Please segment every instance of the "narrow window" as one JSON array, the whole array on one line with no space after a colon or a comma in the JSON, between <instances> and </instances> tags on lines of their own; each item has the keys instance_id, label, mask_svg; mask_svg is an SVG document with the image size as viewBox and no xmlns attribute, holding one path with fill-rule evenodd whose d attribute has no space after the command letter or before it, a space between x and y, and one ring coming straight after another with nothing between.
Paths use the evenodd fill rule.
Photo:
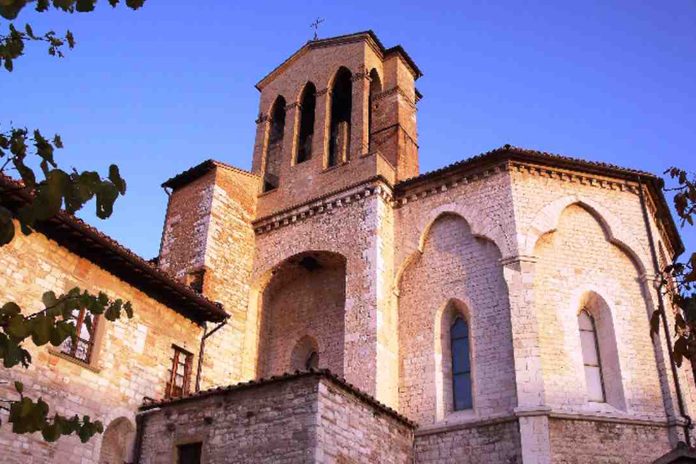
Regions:
<instances>
[{"instance_id":1,"label":"narrow window","mask_svg":"<svg viewBox=\"0 0 696 464\"><path fill-rule=\"evenodd\" d=\"M352 83L351 74L349 70L345 68L340 68L335 78L331 92L331 116L329 146L329 153L327 163L327 167L331 167L347 160L350 147L351 117L352 107Z\"/></svg>"},{"instance_id":2,"label":"narrow window","mask_svg":"<svg viewBox=\"0 0 696 464\"><path fill-rule=\"evenodd\" d=\"M589 401L598 402L605 402L605 395L600 356L598 346L597 332L594 319L584 308L578 316L582 353Z\"/></svg>"},{"instance_id":3,"label":"narrow window","mask_svg":"<svg viewBox=\"0 0 696 464\"><path fill-rule=\"evenodd\" d=\"M203 293L205 272L205 268L192 271L188 272L185 277L185 283L195 291L198 293Z\"/></svg>"},{"instance_id":4,"label":"narrow window","mask_svg":"<svg viewBox=\"0 0 696 464\"><path fill-rule=\"evenodd\" d=\"M310 82L305 86L300 103L300 124L297 153L297 163L301 163L310 159L312 155L312 145L314 129L316 101L316 87Z\"/></svg>"},{"instance_id":5,"label":"narrow window","mask_svg":"<svg viewBox=\"0 0 696 464\"><path fill-rule=\"evenodd\" d=\"M376 101L376 97L382 90L381 80L376 69L372 69L370 72L370 88L368 112L368 121L369 139L368 137L369 145L368 152L372 152L375 147L372 138L372 136L375 131L375 125L374 114L378 104Z\"/></svg>"},{"instance_id":6,"label":"narrow window","mask_svg":"<svg viewBox=\"0 0 696 464\"><path fill-rule=\"evenodd\" d=\"M269 131L264 174L264 182L263 187L265 191L273 190L278 187L279 181L279 172L281 161L283 138L285 130L285 112L286 100L280 95L274 103L271 112L271 119Z\"/></svg>"},{"instance_id":7,"label":"narrow window","mask_svg":"<svg viewBox=\"0 0 696 464\"><path fill-rule=\"evenodd\" d=\"M201 464L202 446L202 442L196 442L177 446L177 452L178 456L177 463L180 464Z\"/></svg>"},{"instance_id":8,"label":"narrow window","mask_svg":"<svg viewBox=\"0 0 696 464\"><path fill-rule=\"evenodd\" d=\"M191 370L193 355L190 353L176 346L173 346L173 351L172 364L169 373L169 380L166 386L166 390L165 394L166 398L175 398L184 396L189 393Z\"/></svg>"},{"instance_id":9,"label":"narrow window","mask_svg":"<svg viewBox=\"0 0 696 464\"><path fill-rule=\"evenodd\" d=\"M90 363L92 357L96 330L99 318L91 316L84 308L80 310L74 310L71 320L75 327L77 336L74 340L71 338L66 339L61 346L61 352L70 356L78 360L86 363Z\"/></svg>"},{"instance_id":10,"label":"narrow window","mask_svg":"<svg viewBox=\"0 0 696 464\"><path fill-rule=\"evenodd\" d=\"M285 123L285 107L286 105L284 97L279 96L274 104L271 117L271 127L269 137L269 145L273 145L282 141L284 135Z\"/></svg>"},{"instance_id":11,"label":"narrow window","mask_svg":"<svg viewBox=\"0 0 696 464\"><path fill-rule=\"evenodd\" d=\"M317 369L318 365L319 357L316 351L312 351L307 358L306 362L305 363L305 368L306 370L313 369Z\"/></svg>"},{"instance_id":12,"label":"narrow window","mask_svg":"<svg viewBox=\"0 0 696 464\"><path fill-rule=\"evenodd\" d=\"M452 362L452 385L454 405L453 409L457 411L469 409L473 407L469 341L468 326L463 317L456 317L450 329L451 354Z\"/></svg>"}]
</instances>

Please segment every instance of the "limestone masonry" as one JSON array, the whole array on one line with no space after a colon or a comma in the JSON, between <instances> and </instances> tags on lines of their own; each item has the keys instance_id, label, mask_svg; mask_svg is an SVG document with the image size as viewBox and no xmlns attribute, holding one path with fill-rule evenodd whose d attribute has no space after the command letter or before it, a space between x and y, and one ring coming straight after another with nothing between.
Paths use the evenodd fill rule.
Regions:
<instances>
[{"instance_id":1,"label":"limestone masonry","mask_svg":"<svg viewBox=\"0 0 696 464\"><path fill-rule=\"evenodd\" d=\"M15 301L28 311L36 310L43 291L80 287L132 301L135 318L81 328L78 344L32 350L31 368L0 369L0 379L22 379L29 395L42 396L62 414L87 414L104 422L107 430L84 445L71 437L48 445L38 436L15 436L0 415L0 462L13 463L511 463L651 463L684 441L689 416L696 415L696 390L691 372L683 367L674 377L664 336L649 338L649 318L658 304L658 266L684 249L655 175L635 170L507 146L419 175L416 109L421 96L414 84L422 72L401 46L386 49L371 31L309 42L256 84L261 96L251 173L210 159L164 182L169 199L158 259L146 261L72 216L62 214L0 249L0 301ZM5 193L3 203L18 208L26 199ZM0 381L0 398L13 395L9 384Z\"/></svg>"}]
</instances>

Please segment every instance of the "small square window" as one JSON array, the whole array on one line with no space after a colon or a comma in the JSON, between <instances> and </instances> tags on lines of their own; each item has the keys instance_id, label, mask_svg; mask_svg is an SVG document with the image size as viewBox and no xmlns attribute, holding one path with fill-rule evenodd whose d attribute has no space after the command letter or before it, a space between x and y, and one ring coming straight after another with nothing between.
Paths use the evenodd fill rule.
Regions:
<instances>
[{"instance_id":1,"label":"small square window","mask_svg":"<svg viewBox=\"0 0 696 464\"><path fill-rule=\"evenodd\" d=\"M202 443L200 442L178 445L177 448L177 464L201 464L202 447Z\"/></svg>"}]
</instances>

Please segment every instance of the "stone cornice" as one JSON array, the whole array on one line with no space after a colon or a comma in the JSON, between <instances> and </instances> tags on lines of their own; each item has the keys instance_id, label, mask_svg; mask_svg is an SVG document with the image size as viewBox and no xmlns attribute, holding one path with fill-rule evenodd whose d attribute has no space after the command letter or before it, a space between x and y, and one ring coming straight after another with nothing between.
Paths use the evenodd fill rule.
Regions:
<instances>
[{"instance_id":1,"label":"stone cornice","mask_svg":"<svg viewBox=\"0 0 696 464\"><path fill-rule=\"evenodd\" d=\"M420 427L415 431L416 436L432 435L466 429L497 425L516 421L520 418L527 417L547 417L551 419L623 424L653 427L672 427L681 424L678 420L671 418L640 416L628 414L612 414L597 412L567 412L554 409L548 406L539 406L532 408L516 408L513 413L495 415L483 418L475 415L466 420L447 420L437 423Z\"/></svg>"},{"instance_id":2,"label":"stone cornice","mask_svg":"<svg viewBox=\"0 0 696 464\"><path fill-rule=\"evenodd\" d=\"M426 198L456 188L461 185L465 185L483 179L487 178L499 173L508 171L508 166L505 162L494 166L479 170L462 173L448 177L407 190L397 194L393 204L397 208L405 205L408 203Z\"/></svg>"},{"instance_id":3,"label":"stone cornice","mask_svg":"<svg viewBox=\"0 0 696 464\"><path fill-rule=\"evenodd\" d=\"M565 182L574 183L613 190L623 191L638 194L638 185L634 182L590 174L571 171L560 168L541 166L535 164L511 161L506 161L495 165L477 169L460 170L454 165L451 173L445 173L440 177L413 187L408 187L399 191L398 184L395 201L395 207L399 207L413 201L444 192L461 185L475 182L501 172L516 172L554 179Z\"/></svg>"},{"instance_id":4,"label":"stone cornice","mask_svg":"<svg viewBox=\"0 0 696 464\"><path fill-rule=\"evenodd\" d=\"M413 108L417 108L416 102L410 97L398 86L393 87L375 95L372 99L372 101L378 101L393 95L397 94L406 100L409 105Z\"/></svg>"},{"instance_id":5,"label":"stone cornice","mask_svg":"<svg viewBox=\"0 0 696 464\"><path fill-rule=\"evenodd\" d=\"M380 176L376 176L367 180L341 190L303 203L253 221L252 225L257 236L280 228L298 223L308 219L352 204L372 196L378 196L391 205L393 198L392 191L386 180Z\"/></svg>"},{"instance_id":6,"label":"stone cornice","mask_svg":"<svg viewBox=\"0 0 696 464\"><path fill-rule=\"evenodd\" d=\"M635 194L639 193L638 186L635 182L592 174L583 173L555 167L537 165L532 163L516 162L511 162L511 170L516 172L529 174L563 181L613 190L627 191Z\"/></svg>"},{"instance_id":7,"label":"stone cornice","mask_svg":"<svg viewBox=\"0 0 696 464\"><path fill-rule=\"evenodd\" d=\"M511 256L499 259L499 261L502 266L507 266L515 264L524 262L525 263L537 263L539 258L537 256L521 255L517 255L515 256Z\"/></svg>"}]
</instances>

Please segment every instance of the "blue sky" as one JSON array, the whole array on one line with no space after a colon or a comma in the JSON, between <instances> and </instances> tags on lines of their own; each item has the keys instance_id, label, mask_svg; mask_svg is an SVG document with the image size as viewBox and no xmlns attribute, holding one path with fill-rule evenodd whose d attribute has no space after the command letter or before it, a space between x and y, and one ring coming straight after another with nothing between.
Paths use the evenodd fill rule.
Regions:
<instances>
[{"instance_id":1,"label":"blue sky","mask_svg":"<svg viewBox=\"0 0 696 464\"><path fill-rule=\"evenodd\" d=\"M426 74L417 84L424 96L418 107L421 169L427 171L507 143L662 173L673 164L696 170L692 144L696 128L696 1L646 2L508 2L374 1L257 2L150 0L137 13L120 7L113 11L103 0L95 13L83 15L21 13L18 23L30 20L35 31L72 29L78 44L62 61L49 57L40 45L31 45L12 74L0 73L3 94L0 121L62 135L66 148L58 153L61 164L104 171L116 161L130 186L111 219L99 222L90 211L84 218L146 258L157 255L166 204L160 184L170 176L211 157L245 168L250 168L258 94L253 85L312 36L309 25L317 15L325 19L320 29L321 38L372 28L387 47L401 43ZM696 228L682 231L688 246L696 249Z\"/></svg>"}]
</instances>

